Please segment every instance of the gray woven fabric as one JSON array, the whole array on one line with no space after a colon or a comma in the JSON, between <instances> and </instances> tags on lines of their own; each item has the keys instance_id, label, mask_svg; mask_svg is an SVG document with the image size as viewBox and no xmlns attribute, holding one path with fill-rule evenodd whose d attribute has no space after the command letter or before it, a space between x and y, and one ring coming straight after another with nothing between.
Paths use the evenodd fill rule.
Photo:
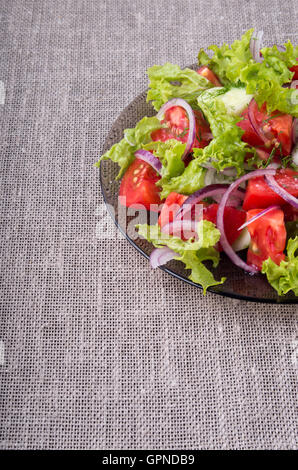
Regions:
<instances>
[{"instance_id":1,"label":"gray woven fabric","mask_svg":"<svg viewBox=\"0 0 298 470\"><path fill-rule=\"evenodd\" d=\"M1 0L0 107L1 131L1 319L0 342L1 396L1 448L172 449L176 448L295 449L297 444L296 384L298 343L296 325L297 307L254 304L202 293L160 271L151 271L147 261L120 237L112 241L97 238L107 220L103 211L98 172L92 165L97 159L110 126L121 110L146 87L145 71L148 66L170 61L183 65L194 63L199 47L235 39L251 26L264 29L267 44L297 39L297 5L294 0L246 1L161 0L117 1L54 1Z\"/></svg>"}]
</instances>

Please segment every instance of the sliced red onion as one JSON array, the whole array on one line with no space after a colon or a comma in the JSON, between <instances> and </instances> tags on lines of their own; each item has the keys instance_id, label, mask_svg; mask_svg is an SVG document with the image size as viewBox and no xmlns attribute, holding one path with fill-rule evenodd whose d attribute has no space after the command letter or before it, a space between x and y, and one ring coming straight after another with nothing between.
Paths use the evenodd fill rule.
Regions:
<instances>
[{"instance_id":1,"label":"sliced red onion","mask_svg":"<svg viewBox=\"0 0 298 470\"><path fill-rule=\"evenodd\" d=\"M253 34L250 41L250 50L253 58L256 62L261 63L263 60L263 56L262 58L260 54L260 50L262 47L262 41L264 32L261 30L262 31L258 31L256 35Z\"/></svg>"},{"instance_id":2,"label":"sliced red onion","mask_svg":"<svg viewBox=\"0 0 298 470\"><path fill-rule=\"evenodd\" d=\"M197 238L196 223L195 221L189 220L183 220L179 219L169 223L165 225L161 228L161 232L165 234L178 237L187 239L195 237Z\"/></svg>"},{"instance_id":3,"label":"sliced red onion","mask_svg":"<svg viewBox=\"0 0 298 470\"><path fill-rule=\"evenodd\" d=\"M251 125L258 136L263 140L265 145L270 146L272 145L272 140L273 136L270 138L267 137L262 127L257 123L254 112L253 107L255 106L255 102L254 97L250 102L248 108L248 117Z\"/></svg>"},{"instance_id":4,"label":"sliced red onion","mask_svg":"<svg viewBox=\"0 0 298 470\"><path fill-rule=\"evenodd\" d=\"M266 175L265 178L268 185L271 189L283 199L297 209L298 209L298 199L292 195L281 186L280 186L272 175Z\"/></svg>"},{"instance_id":5,"label":"sliced red onion","mask_svg":"<svg viewBox=\"0 0 298 470\"><path fill-rule=\"evenodd\" d=\"M186 215L191 210L193 206L197 204L202 200L206 198L225 194L230 186L229 184L212 184L201 189L197 191L188 197L181 206L176 214L175 219L181 219L181 217ZM233 195L238 197L240 200L244 199L244 192L236 188L236 190Z\"/></svg>"},{"instance_id":6,"label":"sliced red onion","mask_svg":"<svg viewBox=\"0 0 298 470\"><path fill-rule=\"evenodd\" d=\"M152 268L156 268L167 263L167 262L171 260L175 257L179 256L179 254L178 254L169 248L168 247L165 247L161 248L157 248L153 250L150 256L150 261Z\"/></svg>"},{"instance_id":7,"label":"sliced red onion","mask_svg":"<svg viewBox=\"0 0 298 470\"><path fill-rule=\"evenodd\" d=\"M257 214L249 220L242 224L237 230L239 231L241 230L255 221L261 217L262 217L269 212L274 209L279 209L279 206L273 205L275 206L271 206L265 209L259 213Z\"/></svg>"},{"instance_id":8,"label":"sliced red onion","mask_svg":"<svg viewBox=\"0 0 298 470\"><path fill-rule=\"evenodd\" d=\"M241 183L255 177L267 175L274 175L277 171L273 169L264 169L262 170L256 170L244 175L231 184L223 196L218 208L217 215L217 228L220 230L221 234L220 242L223 249L232 262L239 267L252 274L258 272L257 268L246 263L237 255L232 247L229 243L226 236L224 228L224 219L223 221L225 207L228 200L230 196L238 187Z\"/></svg>"},{"instance_id":9,"label":"sliced red onion","mask_svg":"<svg viewBox=\"0 0 298 470\"><path fill-rule=\"evenodd\" d=\"M234 196L232 194L226 204L226 206L237 208L240 206L241 206L244 196L243 195L240 199L238 196ZM215 202L219 204L221 202L222 196L223 195L215 195L211 198L213 198ZM239 189L240 191L240 188Z\"/></svg>"},{"instance_id":10,"label":"sliced red onion","mask_svg":"<svg viewBox=\"0 0 298 470\"><path fill-rule=\"evenodd\" d=\"M142 149L139 150L135 152L135 157L139 159L144 161L149 164L154 168L154 170L160 174L161 174L162 165L159 159L154 155L150 152L146 150Z\"/></svg>"},{"instance_id":11,"label":"sliced red onion","mask_svg":"<svg viewBox=\"0 0 298 470\"><path fill-rule=\"evenodd\" d=\"M297 89L298 85L298 80L295 80L291 82L290 87L292 89Z\"/></svg>"},{"instance_id":12,"label":"sliced red onion","mask_svg":"<svg viewBox=\"0 0 298 470\"><path fill-rule=\"evenodd\" d=\"M293 120L292 129L292 140L294 144L296 144L298 140L298 118L296 118Z\"/></svg>"},{"instance_id":13,"label":"sliced red onion","mask_svg":"<svg viewBox=\"0 0 298 470\"><path fill-rule=\"evenodd\" d=\"M167 110L175 106L182 107L186 112L188 116L189 124L188 136L184 153L182 157L183 158L188 154L192 147L194 143L196 134L196 125L195 116L193 111L190 105L184 100L180 98L176 98L169 101L162 106L157 114L157 118L161 120Z\"/></svg>"}]
</instances>

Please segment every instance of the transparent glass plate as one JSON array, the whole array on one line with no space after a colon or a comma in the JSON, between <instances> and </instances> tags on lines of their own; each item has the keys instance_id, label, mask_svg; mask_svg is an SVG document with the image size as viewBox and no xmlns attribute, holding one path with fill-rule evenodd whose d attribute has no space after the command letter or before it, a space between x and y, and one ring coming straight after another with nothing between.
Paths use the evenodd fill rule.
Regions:
<instances>
[{"instance_id":1,"label":"transparent glass plate","mask_svg":"<svg viewBox=\"0 0 298 470\"><path fill-rule=\"evenodd\" d=\"M298 303L298 298L292 293L279 297L276 292L268 283L265 276L259 274L252 276L237 267L222 252L220 264L215 270L210 265L206 264L212 271L216 279L220 279L223 276L227 278L224 284L212 287L207 290L217 294L248 301L263 302L275 304L278 303ZM127 239L141 254L148 258L153 249L152 245L143 239L131 236L127 226L133 217L127 215L127 209L118 205L118 195L120 182L115 180L119 170L118 166L110 160L106 160L101 162L100 171L100 177L102 193L109 212L120 231L124 234ZM104 154L113 144L121 140L123 136L123 130L126 128L135 127L136 123L144 116L153 116L155 112L150 104L146 103L146 92L143 92L132 101L121 113L113 125L106 139L103 150ZM202 288L188 279L188 271L185 270L182 263L174 260L159 268L169 274L200 289ZM146 222L150 215L142 213L143 223Z\"/></svg>"}]
</instances>

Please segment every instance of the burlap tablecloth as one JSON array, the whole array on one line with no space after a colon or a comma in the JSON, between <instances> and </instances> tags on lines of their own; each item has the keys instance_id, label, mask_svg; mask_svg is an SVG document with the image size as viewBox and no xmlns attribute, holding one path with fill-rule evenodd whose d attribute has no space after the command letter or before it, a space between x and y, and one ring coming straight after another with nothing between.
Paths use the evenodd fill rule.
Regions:
<instances>
[{"instance_id":1,"label":"burlap tablecloth","mask_svg":"<svg viewBox=\"0 0 298 470\"><path fill-rule=\"evenodd\" d=\"M1 385L1 448L172 449L177 448L292 449L296 447L296 389L297 355L296 306L276 306L243 302L208 294L205 298L200 291L173 278L160 270L152 271L148 262L122 238L110 241L97 238L107 220L102 204L98 172L92 165L97 159L110 126L121 110L146 87L146 68L169 60L182 66L195 62L198 49L212 43L231 42L251 26L264 29L266 44L283 42L288 38L297 43L297 5L295 1L215 1L191 0L53 1L1 0L0 107L1 129L1 320L0 341Z\"/></svg>"}]
</instances>

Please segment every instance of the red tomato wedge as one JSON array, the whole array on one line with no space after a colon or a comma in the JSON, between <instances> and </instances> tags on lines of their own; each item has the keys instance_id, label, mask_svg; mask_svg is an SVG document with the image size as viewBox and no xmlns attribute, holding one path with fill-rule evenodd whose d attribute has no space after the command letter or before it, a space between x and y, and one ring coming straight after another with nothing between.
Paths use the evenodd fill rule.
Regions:
<instances>
[{"instance_id":1,"label":"red tomato wedge","mask_svg":"<svg viewBox=\"0 0 298 470\"><path fill-rule=\"evenodd\" d=\"M264 134L268 140L265 143L259 134L252 127L248 118L248 110L245 110L242 114L244 120L239 122L238 126L242 128L245 132L241 139L253 147L259 147L266 149L269 153L275 147L276 149L275 156L286 156L291 153L292 143L292 124L293 120L292 116L275 111L269 115L266 110L266 106L265 102L259 110L256 100L253 99L249 106L251 112L254 117L256 124L260 129L260 135Z\"/></svg>"},{"instance_id":2,"label":"red tomato wedge","mask_svg":"<svg viewBox=\"0 0 298 470\"><path fill-rule=\"evenodd\" d=\"M119 199L121 204L127 207L138 207L139 205L143 205L145 209L155 211L153 212L158 212L158 207L152 207L152 205L157 205L161 203L160 196L160 188L156 187L156 182L161 178L149 164L139 159L136 159L128 168L122 179L119 192Z\"/></svg>"},{"instance_id":3,"label":"red tomato wedge","mask_svg":"<svg viewBox=\"0 0 298 470\"><path fill-rule=\"evenodd\" d=\"M239 237L240 233L237 229L246 221L246 214L244 211L233 208L229 206L226 206L224 214L224 224L227 237L230 244L231 244ZM173 221L175 215L187 197L181 194L173 192L167 198L160 214L158 222L161 228ZM203 205L203 219L208 220L216 225L218 204L207 204L200 201L199 205ZM194 207L190 218L195 221L195 207ZM219 251L221 247L219 243Z\"/></svg>"},{"instance_id":4,"label":"red tomato wedge","mask_svg":"<svg viewBox=\"0 0 298 470\"><path fill-rule=\"evenodd\" d=\"M232 245L239 236L241 232L237 230L246 220L246 214L244 211L236 209L230 206L226 206L224 212L224 225L225 233L229 243ZM217 218L218 204L210 204L203 208L203 219L208 220L212 222L216 225ZM219 244L219 251L223 250L222 249L220 243Z\"/></svg>"},{"instance_id":5,"label":"red tomato wedge","mask_svg":"<svg viewBox=\"0 0 298 470\"><path fill-rule=\"evenodd\" d=\"M298 80L298 65L296 65L290 68L291 73L292 72L294 72L294 77L293 75L292 81L297 80Z\"/></svg>"},{"instance_id":6,"label":"red tomato wedge","mask_svg":"<svg viewBox=\"0 0 298 470\"><path fill-rule=\"evenodd\" d=\"M220 81L216 75L206 66L201 66L197 71L197 73L201 75L207 79L216 86L219 87L223 86L222 85Z\"/></svg>"},{"instance_id":7,"label":"red tomato wedge","mask_svg":"<svg viewBox=\"0 0 298 470\"><path fill-rule=\"evenodd\" d=\"M181 194L174 192L173 192L169 194L164 203L158 220L158 223L161 228L168 224L169 223L173 222L174 217L176 213L177 213L180 207L187 198L189 196L185 196Z\"/></svg>"},{"instance_id":8,"label":"red tomato wedge","mask_svg":"<svg viewBox=\"0 0 298 470\"><path fill-rule=\"evenodd\" d=\"M247 211L247 210L259 208L265 208L274 205L283 205L287 203L267 185L264 177L259 177L249 179L243 204L243 209ZM275 177L276 181L286 190L295 197L298 197L298 172L291 169L283 169L278 171Z\"/></svg>"},{"instance_id":9,"label":"red tomato wedge","mask_svg":"<svg viewBox=\"0 0 298 470\"><path fill-rule=\"evenodd\" d=\"M165 141L171 139L175 139L185 143L187 142L189 121L185 110L179 106L174 106L165 112L164 120L161 122L167 125L167 127L156 130L151 133L151 137L153 141ZM194 143L193 148L202 148L208 145L212 137L209 124L207 122L200 111L194 111L196 122L196 137Z\"/></svg>"},{"instance_id":10,"label":"red tomato wedge","mask_svg":"<svg viewBox=\"0 0 298 470\"><path fill-rule=\"evenodd\" d=\"M247 226L249 232L251 237L251 241L247 255L247 260L248 264L254 265L257 269L261 270L263 261L270 257L275 263L279 265L281 261L285 258L284 251L286 243L286 235L287 237L284 221L284 212L280 209L272 209L272 210ZM254 209L247 212L247 220L251 219L263 210L261 209Z\"/></svg>"},{"instance_id":11,"label":"red tomato wedge","mask_svg":"<svg viewBox=\"0 0 298 470\"><path fill-rule=\"evenodd\" d=\"M242 136L242 140L250 145L250 146L255 147L260 147L264 146L264 142L261 138L254 130L248 118L248 108L247 108L242 112L241 117L244 119L236 124L242 129L243 129L244 133Z\"/></svg>"}]
</instances>

